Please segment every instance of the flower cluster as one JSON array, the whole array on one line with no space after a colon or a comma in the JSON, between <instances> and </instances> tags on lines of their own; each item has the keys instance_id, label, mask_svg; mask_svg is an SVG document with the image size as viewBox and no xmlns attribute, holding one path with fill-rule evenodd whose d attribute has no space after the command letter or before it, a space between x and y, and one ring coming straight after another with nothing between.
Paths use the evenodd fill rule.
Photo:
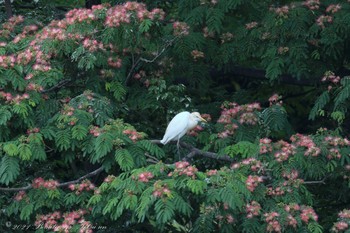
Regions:
<instances>
[{"instance_id":1,"label":"flower cluster","mask_svg":"<svg viewBox=\"0 0 350 233\"><path fill-rule=\"evenodd\" d=\"M326 9L326 12L329 13L333 13L333 14L337 12L341 9L341 5L339 4L333 4L329 5Z\"/></svg>"},{"instance_id":2,"label":"flower cluster","mask_svg":"<svg viewBox=\"0 0 350 233\"><path fill-rule=\"evenodd\" d=\"M301 209L301 215L300 213L301 220L307 224L308 224L309 220L319 221L318 220L318 215L317 215L312 207L304 206L302 206Z\"/></svg>"},{"instance_id":3,"label":"flower cluster","mask_svg":"<svg viewBox=\"0 0 350 233\"><path fill-rule=\"evenodd\" d=\"M271 139L267 138L263 138L261 139L260 140L260 144L259 142L260 150L260 154L265 154L271 152L272 152L273 148L271 144Z\"/></svg>"},{"instance_id":4,"label":"flower cluster","mask_svg":"<svg viewBox=\"0 0 350 233\"><path fill-rule=\"evenodd\" d=\"M83 47L87 49L91 52L94 52L98 50L98 49L103 50L104 50L104 46L103 43L96 41L98 40L93 40L89 38L85 38L82 43Z\"/></svg>"},{"instance_id":5,"label":"flower cluster","mask_svg":"<svg viewBox=\"0 0 350 233\"><path fill-rule=\"evenodd\" d=\"M196 50L192 50L191 53L191 55L195 61L199 58L204 58L204 53L202 51Z\"/></svg>"},{"instance_id":6,"label":"flower cluster","mask_svg":"<svg viewBox=\"0 0 350 233\"><path fill-rule=\"evenodd\" d=\"M216 33L209 31L208 27L204 27L203 30L203 35L206 39L208 37L212 38L216 35L214 34Z\"/></svg>"},{"instance_id":7,"label":"flower cluster","mask_svg":"<svg viewBox=\"0 0 350 233\"><path fill-rule=\"evenodd\" d=\"M293 213L300 210L300 206L296 203L291 203L287 205L286 204L284 208L286 212L287 211L289 213Z\"/></svg>"},{"instance_id":8,"label":"flower cluster","mask_svg":"<svg viewBox=\"0 0 350 233\"><path fill-rule=\"evenodd\" d=\"M238 124L234 123L233 120L237 120L241 124L254 125L258 122L258 118L255 113L255 111L257 111L261 110L260 104L259 103L255 103L243 105L239 105L236 103L227 103L221 106L222 110L220 118L218 119L218 123L220 123L224 124L224 126L225 130L217 135L219 136L217 137L224 138L234 134L235 129L239 128Z\"/></svg>"},{"instance_id":9,"label":"flower cluster","mask_svg":"<svg viewBox=\"0 0 350 233\"><path fill-rule=\"evenodd\" d=\"M175 167L174 171L168 174L168 176L184 175L187 176L192 177L194 180L195 176L195 175L198 170L196 167L192 166L186 161L180 161L175 163Z\"/></svg>"},{"instance_id":10,"label":"flower cluster","mask_svg":"<svg viewBox=\"0 0 350 233\"><path fill-rule=\"evenodd\" d=\"M207 176L212 176L217 174L217 170L215 169L211 170L209 170L206 172Z\"/></svg>"},{"instance_id":11,"label":"flower cluster","mask_svg":"<svg viewBox=\"0 0 350 233\"><path fill-rule=\"evenodd\" d=\"M282 229L280 224L278 220L279 215L280 217L279 213L275 212L269 212L271 213L266 213L264 214L265 220L267 223L267 229L266 227L267 232L281 232Z\"/></svg>"},{"instance_id":12,"label":"flower cluster","mask_svg":"<svg viewBox=\"0 0 350 233\"><path fill-rule=\"evenodd\" d=\"M190 28L185 22L181 22L177 21L173 23L173 30L174 30L173 34L176 36L184 35L188 35L189 34L189 30Z\"/></svg>"},{"instance_id":13,"label":"flower cluster","mask_svg":"<svg viewBox=\"0 0 350 233\"><path fill-rule=\"evenodd\" d=\"M0 91L0 98L2 98L4 99L6 103L18 104L22 101L30 98L29 94L27 93L25 93L21 95L17 94L18 95L14 96L10 93L4 92L5 91Z\"/></svg>"},{"instance_id":14,"label":"flower cluster","mask_svg":"<svg viewBox=\"0 0 350 233\"><path fill-rule=\"evenodd\" d=\"M339 216L338 220L334 225L332 228L332 231L337 233L339 232L343 232L349 229L350 221L350 211L349 209L345 209L339 213L338 216Z\"/></svg>"},{"instance_id":15,"label":"flower cluster","mask_svg":"<svg viewBox=\"0 0 350 233\"><path fill-rule=\"evenodd\" d=\"M12 42L16 44L17 43L21 40L23 39L29 34L38 30L38 26L34 25L29 25L24 27L22 33L17 35Z\"/></svg>"},{"instance_id":16,"label":"flower cluster","mask_svg":"<svg viewBox=\"0 0 350 233\"><path fill-rule=\"evenodd\" d=\"M225 33L224 33L220 36L221 42L222 44L230 41L234 38L234 35L232 33L228 32Z\"/></svg>"},{"instance_id":17,"label":"flower cluster","mask_svg":"<svg viewBox=\"0 0 350 233\"><path fill-rule=\"evenodd\" d=\"M324 140L328 145L335 146L350 146L350 141L346 138L337 137L333 136L328 136L324 138Z\"/></svg>"},{"instance_id":18,"label":"flower cluster","mask_svg":"<svg viewBox=\"0 0 350 233\"><path fill-rule=\"evenodd\" d=\"M282 105L282 96L278 95L279 94L275 94L273 95L270 97L269 97L268 101L269 99L270 106L275 105L275 104L278 105Z\"/></svg>"},{"instance_id":19,"label":"flower cluster","mask_svg":"<svg viewBox=\"0 0 350 233\"><path fill-rule=\"evenodd\" d=\"M101 132L102 134L104 130L97 126L91 126L89 132L91 134L95 137L96 137L100 136Z\"/></svg>"},{"instance_id":20,"label":"flower cluster","mask_svg":"<svg viewBox=\"0 0 350 233\"><path fill-rule=\"evenodd\" d=\"M14 197L14 200L19 201L20 201L27 197L26 192L22 190L23 191L19 191Z\"/></svg>"},{"instance_id":21,"label":"flower cluster","mask_svg":"<svg viewBox=\"0 0 350 233\"><path fill-rule=\"evenodd\" d=\"M285 192L282 187L278 187L274 188L270 187L267 190L267 195L274 196L280 196L285 194Z\"/></svg>"},{"instance_id":22,"label":"flower cluster","mask_svg":"<svg viewBox=\"0 0 350 233\"><path fill-rule=\"evenodd\" d=\"M290 139L291 141L295 143L295 145L307 148L307 149L304 154L305 156L309 156L309 155L313 156L317 156L321 153L321 149L318 147L316 145L310 136L304 135L297 133L299 134L292 135Z\"/></svg>"},{"instance_id":23,"label":"flower cluster","mask_svg":"<svg viewBox=\"0 0 350 233\"><path fill-rule=\"evenodd\" d=\"M2 24L3 30L0 30L0 36L7 37L9 37L11 32L14 30L16 25L22 23L24 21L24 17L20 15L18 16L14 16L8 19L7 22L6 22Z\"/></svg>"},{"instance_id":24,"label":"flower cluster","mask_svg":"<svg viewBox=\"0 0 350 233\"><path fill-rule=\"evenodd\" d=\"M318 25L322 28L326 27L325 26L325 23L332 23L333 19L333 17L328 15L322 15L318 17L316 21L317 25Z\"/></svg>"},{"instance_id":25,"label":"flower cluster","mask_svg":"<svg viewBox=\"0 0 350 233\"><path fill-rule=\"evenodd\" d=\"M160 181L158 181L154 183L154 187L153 196L156 197L169 197L171 195L171 191L170 190L167 186L166 184L161 184Z\"/></svg>"},{"instance_id":26,"label":"flower cluster","mask_svg":"<svg viewBox=\"0 0 350 233\"><path fill-rule=\"evenodd\" d=\"M330 160L334 158L339 159L340 159L342 155L341 154L339 150L340 149L335 148L331 148L329 151L328 155L326 156L328 160L329 159Z\"/></svg>"},{"instance_id":27,"label":"flower cluster","mask_svg":"<svg viewBox=\"0 0 350 233\"><path fill-rule=\"evenodd\" d=\"M104 180L104 182L109 183L111 183L116 177L113 175L108 175Z\"/></svg>"},{"instance_id":28,"label":"flower cluster","mask_svg":"<svg viewBox=\"0 0 350 233\"><path fill-rule=\"evenodd\" d=\"M286 224L287 222L287 225L292 226L294 228L296 228L298 223L296 219L292 215L288 215L286 219L287 220Z\"/></svg>"},{"instance_id":29,"label":"flower cluster","mask_svg":"<svg viewBox=\"0 0 350 233\"><path fill-rule=\"evenodd\" d=\"M9 56L4 55L0 55L0 67L6 68L13 67L14 67L15 63L16 63L16 59L14 55L7 55Z\"/></svg>"},{"instance_id":30,"label":"flower cluster","mask_svg":"<svg viewBox=\"0 0 350 233\"><path fill-rule=\"evenodd\" d=\"M305 6L311 10L315 10L319 9L320 5L320 1L318 0L309 0L305 1L301 4Z\"/></svg>"},{"instance_id":31,"label":"flower cluster","mask_svg":"<svg viewBox=\"0 0 350 233\"><path fill-rule=\"evenodd\" d=\"M120 5L116 5L116 6L108 9L106 13L106 17L105 24L106 25L110 27L118 27L123 23L131 23L132 20L137 20L142 21L146 19L150 19L152 20L156 19L163 20L165 15L164 11L160 9L156 8L151 11L148 11L145 4L136 2L127 2L125 3Z\"/></svg>"},{"instance_id":32,"label":"flower cluster","mask_svg":"<svg viewBox=\"0 0 350 233\"><path fill-rule=\"evenodd\" d=\"M69 24L73 24L77 22L82 22L84 21L89 22L97 19L92 9L81 9L75 8L77 9L73 9L66 13L66 17L65 18L67 23Z\"/></svg>"},{"instance_id":33,"label":"flower cluster","mask_svg":"<svg viewBox=\"0 0 350 233\"><path fill-rule=\"evenodd\" d=\"M248 23L245 25L245 28L248 30L254 29L253 28L257 27L258 23L255 21Z\"/></svg>"},{"instance_id":34,"label":"flower cluster","mask_svg":"<svg viewBox=\"0 0 350 233\"><path fill-rule=\"evenodd\" d=\"M298 178L299 176L299 174L297 170L290 170L292 171L282 173L282 177L286 179L283 183L282 185L285 186L292 186L296 188L299 188L300 184L301 184L305 181L302 179ZM291 192L291 190L289 188L287 191Z\"/></svg>"},{"instance_id":35,"label":"flower cluster","mask_svg":"<svg viewBox=\"0 0 350 233\"><path fill-rule=\"evenodd\" d=\"M271 10L272 10L280 17L286 17L288 15L289 11L289 6L285 5L285 6L275 8L271 8Z\"/></svg>"},{"instance_id":36,"label":"flower cluster","mask_svg":"<svg viewBox=\"0 0 350 233\"><path fill-rule=\"evenodd\" d=\"M257 172L258 171L262 168L262 162L254 158L249 158L237 163L231 165L231 169L236 169L242 166L250 166L250 168L253 172Z\"/></svg>"},{"instance_id":37,"label":"flower cluster","mask_svg":"<svg viewBox=\"0 0 350 233\"><path fill-rule=\"evenodd\" d=\"M120 58L114 57L109 57L107 61L108 65L115 68L120 68L122 65L122 60Z\"/></svg>"},{"instance_id":38,"label":"flower cluster","mask_svg":"<svg viewBox=\"0 0 350 233\"><path fill-rule=\"evenodd\" d=\"M71 191L75 191L76 195L78 195L85 190L88 191L93 190L95 189L95 185L90 182L90 180L86 180L88 179L85 180L78 184L71 184L68 186Z\"/></svg>"},{"instance_id":39,"label":"flower cluster","mask_svg":"<svg viewBox=\"0 0 350 233\"><path fill-rule=\"evenodd\" d=\"M35 91L40 92L44 89L43 88L41 85L33 83L29 83L26 88L27 91Z\"/></svg>"},{"instance_id":40,"label":"flower cluster","mask_svg":"<svg viewBox=\"0 0 350 233\"><path fill-rule=\"evenodd\" d=\"M198 136L198 132L204 130L204 128L202 126L198 125L197 124L194 128L189 131L188 132L187 134L191 136Z\"/></svg>"},{"instance_id":41,"label":"flower cluster","mask_svg":"<svg viewBox=\"0 0 350 233\"><path fill-rule=\"evenodd\" d=\"M84 219L84 215L87 214L87 210L81 210L80 208L80 210L69 212L62 214L63 213L57 211L46 215L38 215L36 221L35 220L35 225L37 229L41 228L45 228L47 230L51 229L55 232L60 232L69 233L71 229L74 225L80 225L80 229L79 233L92 233L91 225L92 224Z\"/></svg>"},{"instance_id":42,"label":"flower cluster","mask_svg":"<svg viewBox=\"0 0 350 233\"><path fill-rule=\"evenodd\" d=\"M31 128L27 130L27 134L29 135L33 133L37 133L40 132L40 128L36 127L35 128Z\"/></svg>"},{"instance_id":43,"label":"flower cluster","mask_svg":"<svg viewBox=\"0 0 350 233\"><path fill-rule=\"evenodd\" d=\"M335 75L334 73L330 71L326 71L324 75L321 80L322 82L326 82L327 81L332 83L335 84L339 83L340 79L340 77Z\"/></svg>"},{"instance_id":44,"label":"flower cluster","mask_svg":"<svg viewBox=\"0 0 350 233\"><path fill-rule=\"evenodd\" d=\"M254 201L253 201L250 203L246 204L247 219L248 218L253 218L254 216L258 216L260 214L261 206L258 202Z\"/></svg>"},{"instance_id":45,"label":"flower cluster","mask_svg":"<svg viewBox=\"0 0 350 233\"><path fill-rule=\"evenodd\" d=\"M296 147L293 145L285 141L281 140L274 144L274 146L279 150L274 153L274 157L276 158L276 161L281 162L286 161L289 157L290 156L295 154L296 152Z\"/></svg>"},{"instance_id":46,"label":"flower cluster","mask_svg":"<svg viewBox=\"0 0 350 233\"><path fill-rule=\"evenodd\" d=\"M251 175L250 174L247 178L246 182L246 186L249 191L253 192L258 185L263 182L263 180L261 176Z\"/></svg>"},{"instance_id":47,"label":"flower cluster","mask_svg":"<svg viewBox=\"0 0 350 233\"><path fill-rule=\"evenodd\" d=\"M35 178L32 183L32 187L35 188L43 188L41 187L52 190L57 188L57 187L59 184L59 182L55 180L49 179L51 180L45 180L41 177L37 177L39 178Z\"/></svg>"},{"instance_id":48,"label":"flower cluster","mask_svg":"<svg viewBox=\"0 0 350 233\"><path fill-rule=\"evenodd\" d=\"M151 179L155 176L150 172L143 172L142 174L141 172L138 176L138 180L141 182L142 182L146 183L150 181L148 180Z\"/></svg>"},{"instance_id":49,"label":"flower cluster","mask_svg":"<svg viewBox=\"0 0 350 233\"><path fill-rule=\"evenodd\" d=\"M143 135L135 130L127 129L123 131L123 134L128 135L128 136L133 142L137 142L136 141L143 138Z\"/></svg>"}]
</instances>

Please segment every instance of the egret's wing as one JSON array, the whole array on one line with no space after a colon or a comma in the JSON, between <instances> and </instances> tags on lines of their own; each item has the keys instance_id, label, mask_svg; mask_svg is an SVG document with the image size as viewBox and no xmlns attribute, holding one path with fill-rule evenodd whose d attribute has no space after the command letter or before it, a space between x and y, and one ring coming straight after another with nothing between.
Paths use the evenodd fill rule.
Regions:
<instances>
[{"instance_id":1,"label":"egret's wing","mask_svg":"<svg viewBox=\"0 0 350 233\"><path fill-rule=\"evenodd\" d=\"M164 136L162 140L160 141L164 144L165 144L170 141L175 139L176 140L180 137L181 137L187 132L187 128L189 117L190 112L182 112L178 114L170 121L170 122L167 128Z\"/></svg>"}]
</instances>

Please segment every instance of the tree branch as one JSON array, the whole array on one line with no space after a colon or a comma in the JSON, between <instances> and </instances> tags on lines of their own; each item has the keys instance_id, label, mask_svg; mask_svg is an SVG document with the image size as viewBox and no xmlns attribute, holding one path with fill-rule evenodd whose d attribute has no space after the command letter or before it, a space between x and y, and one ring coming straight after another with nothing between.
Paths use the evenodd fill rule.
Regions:
<instances>
[{"instance_id":1,"label":"tree branch","mask_svg":"<svg viewBox=\"0 0 350 233\"><path fill-rule=\"evenodd\" d=\"M69 79L65 79L63 80L62 80L55 85L48 89L40 91L40 93L45 94L43 93L47 93L53 91L62 87L68 83L72 81Z\"/></svg>"},{"instance_id":2,"label":"tree branch","mask_svg":"<svg viewBox=\"0 0 350 233\"><path fill-rule=\"evenodd\" d=\"M189 150L190 152L182 159L184 160L188 160L198 155L201 156L212 159L226 161L231 162L235 162L236 160L227 155L220 155L216 153L203 151L191 145L180 141L180 146ZM157 144L161 144L160 140L151 140L152 143ZM177 143L174 141L170 142L173 143Z\"/></svg>"},{"instance_id":3,"label":"tree branch","mask_svg":"<svg viewBox=\"0 0 350 233\"><path fill-rule=\"evenodd\" d=\"M88 178L96 175L103 171L103 167L102 166L97 169L75 180L70 181L61 183L58 184L57 187L64 187L69 186L69 185L78 183ZM33 188L31 184L28 185L23 187L15 188L10 188L0 187L0 191L8 192L12 192L25 191Z\"/></svg>"},{"instance_id":4,"label":"tree branch","mask_svg":"<svg viewBox=\"0 0 350 233\"><path fill-rule=\"evenodd\" d=\"M125 80L125 84L127 85L129 83L131 76L134 72L134 70L136 67L141 61L147 63L152 63L156 61L166 50L166 49L172 45L174 41L180 37L183 33L181 33L181 34L171 39L172 40L165 41L165 43L162 49L156 53L156 54L152 59L148 59L141 57L139 57L135 62L134 54L132 54L132 66Z\"/></svg>"},{"instance_id":5,"label":"tree branch","mask_svg":"<svg viewBox=\"0 0 350 233\"><path fill-rule=\"evenodd\" d=\"M12 9L11 2L10 0L5 0L4 3L5 3L5 7L6 11L7 19L10 19L13 15Z\"/></svg>"},{"instance_id":6,"label":"tree branch","mask_svg":"<svg viewBox=\"0 0 350 233\"><path fill-rule=\"evenodd\" d=\"M316 181L304 181L303 184L326 184L325 181L326 180L328 176L325 176L322 180Z\"/></svg>"}]
</instances>

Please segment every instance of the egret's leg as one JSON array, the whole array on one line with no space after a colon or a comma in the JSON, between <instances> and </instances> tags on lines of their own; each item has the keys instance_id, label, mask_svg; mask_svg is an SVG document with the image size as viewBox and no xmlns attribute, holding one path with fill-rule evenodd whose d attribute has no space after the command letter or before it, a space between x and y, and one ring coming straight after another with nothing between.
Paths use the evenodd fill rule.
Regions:
<instances>
[{"instance_id":1,"label":"egret's leg","mask_svg":"<svg viewBox=\"0 0 350 233\"><path fill-rule=\"evenodd\" d=\"M181 160L180 149L179 140L181 139L178 139L177 142L177 153L179 158L179 162Z\"/></svg>"}]
</instances>

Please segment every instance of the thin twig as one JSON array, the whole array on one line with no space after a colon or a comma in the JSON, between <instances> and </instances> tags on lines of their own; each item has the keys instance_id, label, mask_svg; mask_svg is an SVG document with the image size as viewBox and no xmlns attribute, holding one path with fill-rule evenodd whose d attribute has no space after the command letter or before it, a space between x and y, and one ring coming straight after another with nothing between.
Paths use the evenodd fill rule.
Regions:
<instances>
[{"instance_id":1,"label":"thin twig","mask_svg":"<svg viewBox=\"0 0 350 233\"><path fill-rule=\"evenodd\" d=\"M145 156L148 158L147 161L148 162L156 164L160 162L161 161L156 158L156 157L149 155L151 154L145 153Z\"/></svg>"},{"instance_id":2,"label":"thin twig","mask_svg":"<svg viewBox=\"0 0 350 233\"><path fill-rule=\"evenodd\" d=\"M75 180L70 181L61 183L58 184L57 187L64 187L69 186L69 185L78 183L88 178L96 175L103 171L103 167L102 166L97 169ZM10 188L0 187L0 191L8 192L12 192L25 191L33 188L33 187L30 183L29 185L22 187L14 188Z\"/></svg>"},{"instance_id":3,"label":"thin twig","mask_svg":"<svg viewBox=\"0 0 350 233\"><path fill-rule=\"evenodd\" d=\"M303 184L326 184L325 181L328 177L329 176L325 176L322 180L316 181L304 181Z\"/></svg>"},{"instance_id":4,"label":"thin twig","mask_svg":"<svg viewBox=\"0 0 350 233\"><path fill-rule=\"evenodd\" d=\"M151 63L155 62L166 50L166 49L172 45L174 41L180 37L183 33L180 34L172 39L165 42L165 44L162 49L158 52L156 54L152 59L147 59L142 57L138 58L135 62L135 58L133 53L132 56L132 66L125 80L125 84L127 85L129 83L131 76L134 72L134 70L138 64L142 61L142 62Z\"/></svg>"}]
</instances>

